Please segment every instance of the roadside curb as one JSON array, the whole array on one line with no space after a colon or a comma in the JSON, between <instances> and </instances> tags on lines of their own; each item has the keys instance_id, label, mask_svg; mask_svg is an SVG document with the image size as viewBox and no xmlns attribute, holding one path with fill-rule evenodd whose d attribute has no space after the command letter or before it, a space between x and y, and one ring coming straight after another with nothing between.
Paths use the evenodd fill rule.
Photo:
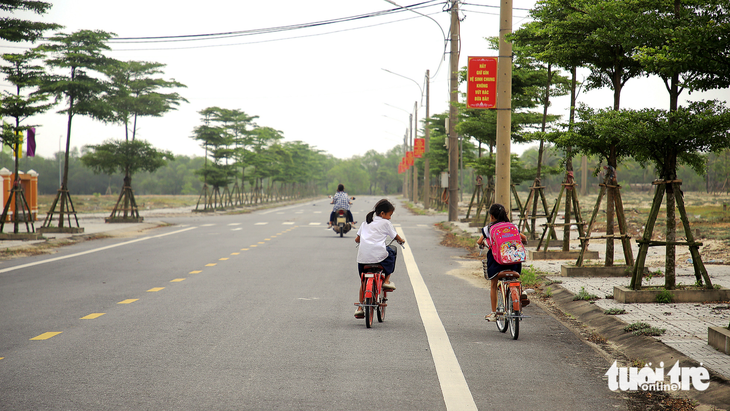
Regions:
<instances>
[{"instance_id":1,"label":"roadside curb","mask_svg":"<svg viewBox=\"0 0 730 411\"><path fill-rule=\"evenodd\" d=\"M660 362L664 362L665 368L671 367L676 361L680 361L681 366L689 366L700 367L700 363L657 340L648 336L636 336L624 331L625 323L612 316L604 314L602 309L584 300L573 301L573 294L556 284L551 298L557 309L564 313L569 314L581 323L603 337L621 353L630 359L636 359L652 363L652 367L658 367ZM693 390L676 392L676 394L696 401L702 404L712 406L719 410L727 410L728 402L730 398L730 380L708 369L711 377L709 390L703 391ZM538 300L537 304L543 308L544 303Z\"/></svg>"}]
</instances>

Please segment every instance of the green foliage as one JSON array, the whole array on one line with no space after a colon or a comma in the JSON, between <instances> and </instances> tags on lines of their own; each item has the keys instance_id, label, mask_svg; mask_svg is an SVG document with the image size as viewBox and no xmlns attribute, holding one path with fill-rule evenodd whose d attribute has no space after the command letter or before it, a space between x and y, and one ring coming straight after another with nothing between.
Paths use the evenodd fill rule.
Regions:
<instances>
[{"instance_id":1,"label":"green foliage","mask_svg":"<svg viewBox=\"0 0 730 411\"><path fill-rule=\"evenodd\" d=\"M667 304L672 302L674 297L673 293L671 291L667 290L662 290L662 291L658 293L655 299L657 303Z\"/></svg>"},{"instance_id":2,"label":"green foliage","mask_svg":"<svg viewBox=\"0 0 730 411\"><path fill-rule=\"evenodd\" d=\"M101 75L105 68L114 63L113 59L106 57L103 53L111 49L105 43L116 34L110 32L86 30L80 30L71 34L60 33L48 38L48 42L35 49L46 56L45 62L48 67L52 69L51 74L44 77L38 91L53 95L58 103L67 102L68 106L58 112L67 114L69 119L78 114L90 117L104 122L113 121L114 115L112 108L103 96L109 91L109 85Z\"/></svg>"},{"instance_id":3,"label":"green foliage","mask_svg":"<svg viewBox=\"0 0 730 411\"><path fill-rule=\"evenodd\" d=\"M2 10L4 15L0 19L0 39L12 42L34 42L43 37L43 33L48 30L60 29L63 26L53 23L35 22L12 17L9 16L14 12L19 11L23 12L26 11L41 15L47 13L53 5L49 2L31 0L17 1L13 0L0 2L0 10Z\"/></svg>"},{"instance_id":4,"label":"green foliage","mask_svg":"<svg viewBox=\"0 0 730 411\"><path fill-rule=\"evenodd\" d=\"M649 324L641 322L634 322L624 327L624 331L627 332L631 332L642 329L648 328L652 327Z\"/></svg>"},{"instance_id":5,"label":"green foliage","mask_svg":"<svg viewBox=\"0 0 730 411\"><path fill-rule=\"evenodd\" d=\"M587 301L591 301L599 299L599 297L593 294L588 293L583 286L581 289L578 294L577 294L573 297L573 301L583 300Z\"/></svg>"},{"instance_id":6,"label":"green foliage","mask_svg":"<svg viewBox=\"0 0 730 411\"><path fill-rule=\"evenodd\" d=\"M616 308L612 308L604 311L604 314L609 315L619 315L627 313L625 309Z\"/></svg>"},{"instance_id":7,"label":"green foliage","mask_svg":"<svg viewBox=\"0 0 730 411\"><path fill-rule=\"evenodd\" d=\"M102 173L110 175L120 172L131 175L141 170L153 172L165 165L167 161L174 160L174 156L171 152L158 150L153 147L147 142L143 140L126 141L120 140L107 140L103 144L85 146L90 150L81 157L82 164L90 168L96 173Z\"/></svg>"},{"instance_id":8,"label":"green foliage","mask_svg":"<svg viewBox=\"0 0 730 411\"><path fill-rule=\"evenodd\" d=\"M3 63L0 70L15 89L15 95L8 92L3 93L0 108L0 118L9 117L15 119L14 124L3 124L2 142L15 147L19 133L24 133L34 125L20 125L23 121L35 115L40 114L50 109L53 105L48 103L49 95L41 92L24 94L22 90L36 88L45 72L43 67L36 64L40 54L31 49L21 54L6 53L2 55Z\"/></svg>"},{"instance_id":9,"label":"green foliage","mask_svg":"<svg viewBox=\"0 0 730 411\"><path fill-rule=\"evenodd\" d=\"M527 287L535 287L539 285L542 279L537 276L537 270L532 266L527 267L523 267L520 275L520 279L523 285Z\"/></svg>"},{"instance_id":10,"label":"green foliage","mask_svg":"<svg viewBox=\"0 0 730 411\"><path fill-rule=\"evenodd\" d=\"M331 169L327 173L328 180L327 191L333 193L337 191L338 184L343 184L347 193L351 194L368 192L370 185L370 178L368 173L362 165L358 158L351 159L342 161L337 164Z\"/></svg>"},{"instance_id":11,"label":"green foliage","mask_svg":"<svg viewBox=\"0 0 730 411\"><path fill-rule=\"evenodd\" d=\"M176 93L160 93L159 89L184 87L186 86L174 80L168 81L155 76L162 73L161 68L166 65L160 63L133 61L114 61L102 68L103 72L111 79L110 89L105 97L113 112L115 122L123 124L125 128L125 139L129 139L128 130L130 121L133 121L132 140L136 138L137 118L141 116L151 116L158 117L167 112L175 109L182 102L188 101Z\"/></svg>"}]
</instances>

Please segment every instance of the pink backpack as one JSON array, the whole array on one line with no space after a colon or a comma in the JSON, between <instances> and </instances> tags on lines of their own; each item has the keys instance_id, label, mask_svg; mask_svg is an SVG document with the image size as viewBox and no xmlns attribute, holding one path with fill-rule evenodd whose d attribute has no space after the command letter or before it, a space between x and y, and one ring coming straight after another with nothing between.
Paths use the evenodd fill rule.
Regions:
<instances>
[{"instance_id":1,"label":"pink backpack","mask_svg":"<svg viewBox=\"0 0 730 411\"><path fill-rule=\"evenodd\" d=\"M510 265L526 261L526 252L521 241L519 230L515 225L509 222L502 222L493 225L487 228L489 235L487 238L487 244L492 251L493 256L496 262L501 265Z\"/></svg>"}]
</instances>

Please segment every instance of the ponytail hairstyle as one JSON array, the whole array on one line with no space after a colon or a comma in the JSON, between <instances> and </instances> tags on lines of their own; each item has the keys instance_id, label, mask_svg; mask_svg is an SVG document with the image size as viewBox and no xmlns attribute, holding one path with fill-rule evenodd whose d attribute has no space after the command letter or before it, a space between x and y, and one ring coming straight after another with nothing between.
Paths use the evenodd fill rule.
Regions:
<instances>
[{"instance_id":1,"label":"ponytail hairstyle","mask_svg":"<svg viewBox=\"0 0 730 411\"><path fill-rule=\"evenodd\" d=\"M506 222L510 222L504 206L500 204L496 203L491 206L489 210L489 214L494 217L496 221L494 223Z\"/></svg>"},{"instance_id":2,"label":"ponytail hairstyle","mask_svg":"<svg viewBox=\"0 0 730 411\"><path fill-rule=\"evenodd\" d=\"M386 199L382 199L375 205L374 210L368 213L366 217L366 223L370 224L373 220L373 215L379 215L383 213L387 213L395 210L395 206Z\"/></svg>"}]
</instances>

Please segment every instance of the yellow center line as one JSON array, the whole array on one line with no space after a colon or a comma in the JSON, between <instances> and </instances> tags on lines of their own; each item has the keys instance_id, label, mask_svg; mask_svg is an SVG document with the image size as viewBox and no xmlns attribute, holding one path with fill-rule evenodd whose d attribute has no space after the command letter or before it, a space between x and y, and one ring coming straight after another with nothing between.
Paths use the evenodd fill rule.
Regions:
<instances>
[{"instance_id":1,"label":"yellow center line","mask_svg":"<svg viewBox=\"0 0 730 411\"><path fill-rule=\"evenodd\" d=\"M219 258L219 261L225 261L229 259L230 258Z\"/></svg>"},{"instance_id":2,"label":"yellow center line","mask_svg":"<svg viewBox=\"0 0 730 411\"><path fill-rule=\"evenodd\" d=\"M127 299L117 303L118 304L129 304L133 302L138 301L138 299Z\"/></svg>"},{"instance_id":3,"label":"yellow center line","mask_svg":"<svg viewBox=\"0 0 730 411\"><path fill-rule=\"evenodd\" d=\"M246 248L242 248L241 251L247 251L250 249Z\"/></svg>"},{"instance_id":4,"label":"yellow center line","mask_svg":"<svg viewBox=\"0 0 730 411\"><path fill-rule=\"evenodd\" d=\"M233 252L235 253L231 253L231 255L238 255L241 253L237 252Z\"/></svg>"},{"instance_id":5,"label":"yellow center line","mask_svg":"<svg viewBox=\"0 0 730 411\"><path fill-rule=\"evenodd\" d=\"M32 338L29 340L46 340L51 338L57 335L63 333L61 332L47 332Z\"/></svg>"},{"instance_id":6,"label":"yellow center line","mask_svg":"<svg viewBox=\"0 0 730 411\"><path fill-rule=\"evenodd\" d=\"M272 239L268 238L265 238L264 241L269 241Z\"/></svg>"},{"instance_id":7,"label":"yellow center line","mask_svg":"<svg viewBox=\"0 0 730 411\"><path fill-rule=\"evenodd\" d=\"M192 271L188 274L197 274L202 272L201 270L195 270L197 271Z\"/></svg>"},{"instance_id":8,"label":"yellow center line","mask_svg":"<svg viewBox=\"0 0 730 411\"><path fill-rule=\"evenodd\" d=\"M80 318L80 319L84 320L89 319L95 319L105 314L106 313L93 313L91 314L90 314Z\"/></svg>"},{"instance_id":9,"label":"yellow center line","mask_svg":"<svg viewBox=\"0 0 730 411\"><path fill-rule=\"evenodd\" d=\"M258 246L254 244L249 246L249 247L253 247L251 248L256 247Z\"/></svg>"},{"instance_id":10,"label":"yellow center line","mask_svg":"<svg viewBox=\"0 0 730 411\"><path fill-rule=\"evenodd\" d=\"M207 266L205 267L211 267L216 266L216 263L210 263L205 265Z\"/></svg>"},{"instance_id":11,"label":"yellow center line","mask_svg":"<svg viewBox=\"0 0 730 411\"><path fill-rule=\"evenodd\" d=\"M258 244L265 244L265 242L258 242Z\"/></svg>"},{"instance_id":12,"label":"yellow center line","mask_svg":"<svg viewBox=\"0 0 730 411\"><path fill-rule=\"evenodd\" d=\"M178 279L174 279L169 282L180 282L185 281L186 278L176 278Z\"/></svg>"},{"instance_id":13,"label":"yellow center line","mask_svg":"<svg viewBox=\"0 0 730 411\"><path fill-rule=\"evenodd\" d=\"M157 287L147 290L147 292L157 292L162 290L166 287Z\"/></svg>"}]
</instances>

